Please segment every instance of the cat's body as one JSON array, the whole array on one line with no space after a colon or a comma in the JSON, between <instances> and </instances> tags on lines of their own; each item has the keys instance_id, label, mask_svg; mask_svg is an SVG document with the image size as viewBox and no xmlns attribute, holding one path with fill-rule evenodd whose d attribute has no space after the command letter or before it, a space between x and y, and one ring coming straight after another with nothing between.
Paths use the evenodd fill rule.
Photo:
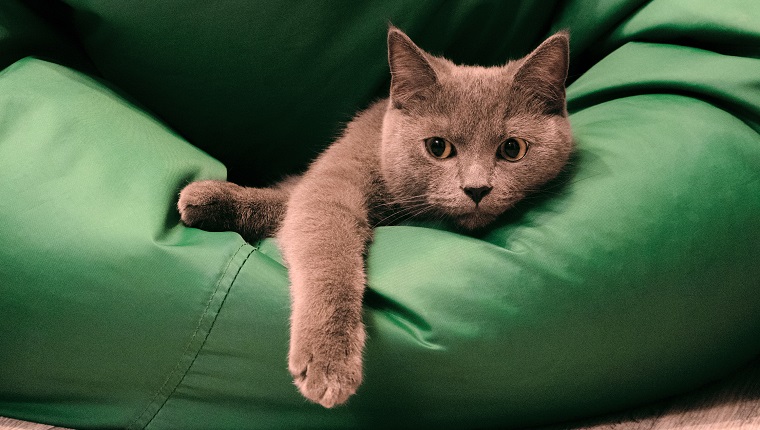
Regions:
<instances>
[{"instance_id":1,"label":"cat's body","mask_svg":"<svg viewBox=\"0 0 760 430\"><path fill-rule=\"evenodd\" d=\"M572 141L565 107L564 86L568 63L568 37L562 32L550 38L527 57L493 68L459 66L421 51L403 32L391 27L388 34L389 60L392 76L390 98L377 102L354 118L339 139L317 158L302 177L293 177L271 188L246 188L223 181L204 181L190 184L180 194L179 209L184 223L211 230L237 230L248 242L276 234L289 269L292 303L289 369L304 396L327 407L344 402L361 383L364 334L361 303L365 284L364 256L374 226L412 217L428 217L450 221L466 230L485 227L516 202L558 174L570 156Z\"/></svg>"}]
</instances>

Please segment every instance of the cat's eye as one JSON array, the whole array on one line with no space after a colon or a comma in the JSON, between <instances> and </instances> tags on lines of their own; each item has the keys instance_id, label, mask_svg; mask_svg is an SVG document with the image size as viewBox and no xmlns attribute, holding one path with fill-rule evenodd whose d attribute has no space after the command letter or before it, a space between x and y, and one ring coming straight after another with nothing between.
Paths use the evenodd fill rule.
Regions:
<instances>
[{"instance_id":1,"label":"cat's eye","mask_svg":"<svg viewBox=\"0 0 760 430\"><path fill-rule=\"evenodd\" d=\"M500 144L497 150L497 156L507 161L514 162L518 161L524 157L528 150L528 143L524 139L518 138L510 138Z\"/></svg>"},{"instance_id":2,"label":"cat's eye","mask_svg":"<svg viewBox=\"0 0 760 430\"><path fill-rule=\"evenodd\" d=\"M428 152L434 157L440 159L445 159L456 155L456 151L454 147L451 143L444 139L439 137L433 137L425 139L425 145Z\"/></svg>"}]
</instances>

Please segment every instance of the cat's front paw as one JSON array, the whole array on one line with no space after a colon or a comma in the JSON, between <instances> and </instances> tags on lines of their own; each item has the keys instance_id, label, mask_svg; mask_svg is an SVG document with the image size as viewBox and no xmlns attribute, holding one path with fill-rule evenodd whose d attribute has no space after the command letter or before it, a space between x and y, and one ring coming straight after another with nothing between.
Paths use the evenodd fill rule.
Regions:
<instances>
[{"instance_id":1,"label":"cat's front paw","mask_svg":"<svg viewBox=\"0 0 760 430\"><path fill-rule=\"evenodd\" d=\"M297 387L306 398L327 408L341 404L347 401L349 397L355 393L362 380L362 352L365 336L363 324L348 333L326 337L319 334L321 330L315 330L300 339L291 340L289 359L289 370Z\"/></svg>"},{"instance_id":2,"label":"cat's front paw","mask_svg":"<svg viewBox=\"0 0 760 430\"><path fill-rule=\"evenodd\" d=\"M230 221L235 219L235 196L239 186L226 181L207 180L189 183L180 193L178 204L178 208L181 220L185 225L210 230L223 230L231 228Z\"/></svg>"}]
</instances>

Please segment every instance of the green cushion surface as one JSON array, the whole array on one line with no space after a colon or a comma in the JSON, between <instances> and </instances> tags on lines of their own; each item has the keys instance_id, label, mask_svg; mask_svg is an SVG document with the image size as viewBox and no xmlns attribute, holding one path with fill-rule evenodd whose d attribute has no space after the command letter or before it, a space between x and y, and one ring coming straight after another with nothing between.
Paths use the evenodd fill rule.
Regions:
<instances>
[{"instance_id":1,"label":"green cushion surface","mask_svg":"<svg viewBox=\"0 0 760 430\"><path fill-rule=\"evenodd\" d=\"M73 35L73 30L70 24L66 20L58 21L52 18L63 18L69 16L70 10L66 5L49 2L40 2L33 0L5 0L0 3L0 69L4 68L16 61L26 56L33 55L63 64L73 66L83 70L92 71L92 66Z\"/></svg>"},{"instance_id":2,"label":"green cushion surface","mask_svg":"<svg viewBox=\"0 0 760 430\"><path fill-rule=\"evenodd\" d=\"M129 0L101 1L65 0L73 9L74 22L83 44L102 75L139 100L190 141L217 158L224 160L233 180L261 184L280 179L283 175L299 171L341 131L342 125L376 96L387 95L389 82L385 36L389 21L402 28L423 47L465 63L496 64L526 54L541 40L559 3L555 0L537 2L533 0L452 2L394 0L358 3L352 0L295 2L233 0L224 2Z\"/></svg>"},{"instance_id":3,"label":"green cushion surface","mask_svg":"<svg viewBox=\"0 0 760 430\"><path fill-rule=\"evenodd\" d=\"M481 237L469 237L419 223L378 228L369 253L365 312L368 333L364 383L346 406L326 411L299 396L286 369L289 303L287 279L275 239L249 245L234 233L210 233L180 226L175 208L178 189L193 179L225 178L225 166L177 135L216 151L225 165L256 159L253 182L290 171L312 155L336 126L335 119L384 91L383 20L405 16L424 48L452 49L455 55L480 63L501 61L501 56L531 48L513 43L521 33L511 29L502 50L457 43L469 20L497 13L480 6L480 14L443 8L440 16L454 16L445 36L425 28L433 3L374 12L366 24L344 6L339 21L317 25L291 41L296 52L268 50L266 38L243 54L241 48L266 31L285 31L327 15L323 6L299 6L283 22L272 20L276 6L260 5L261 15L242 15L216 37L204 32L220 28L218 13L248 6L229 2L227 10L179 2L171 20L155 5L153 23L186 30L183 38L160 37L165 28L150 29L134 9L103 8L72 1L83 12L77 21L93 61L105 77L167 121L171 129L103 85L68 68L28 57L0 72L0 415L79 428L243 429L243 428L519 427L598 414L680 393L721 376L760 353L760 24L743 16L760 16L760 3L655 0L646 4L613 0L591 10L586 0L541 9L529 2L510 4L549 27L570 27L578 48L573 84L567 89L577 150L568 173L542 193L518 206ZM330 50L304 58L301 43L330 44L326 29L360 36L349 40L347 35L336 55ZM294 89L286 84L296 75L280 76L294 64L311 64L312 80ZM213 53L227 79L206 79L198 59ZM326 78L349 52L361 53L351 74ZM256 52L283 58L284 69L252 68ZM261 133L240 126L251 111L271 113L252 122ZM203 126L230 127L216 144ZM245 90L224 104L235 83ZM282 129L301 136L297 142L282 138ZM325 93L310 100L312 88L324 86ZM367 76L357 74L355 66L375 70ZM495 39L493 27L476 37ZM179 43L200 40L197 51ZM183 57L195 74L177 65ZM345 86L367 85L352 94Z\"/></svg>"}]
</instances>

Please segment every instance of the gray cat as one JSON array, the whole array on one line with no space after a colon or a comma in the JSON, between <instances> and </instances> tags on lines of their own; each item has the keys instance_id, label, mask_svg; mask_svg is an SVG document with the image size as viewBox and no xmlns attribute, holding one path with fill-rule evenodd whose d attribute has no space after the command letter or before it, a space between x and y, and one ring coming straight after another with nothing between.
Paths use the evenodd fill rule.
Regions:
<instances>
[{"instance_id":1,"label":"gray cat","mask_svg":"<svg viewBox=\"0 0 760 430\"><path fill-rule=\"evenodd\" d=\"M314 161L302 177L292 177L270 188L246 188L224 181L201 181L190 184L180 192L179 211L185 225L216 231L229 230L239 232L249 243L276 234L289 270L292 303L289 369L303 396L328 408L346 401L361 383L365 332L362 320L362 299L366 278L363 258L375 226L408 217L444 219L466 230L482 229L526 195L554 177L564 168L572 149L571 131L567 115L564 86L569 62L568 34L561 32L550 37L526 57L499 67L460 66L422 51L400 30L391 26L388 32L388 58L392 77L389 98L373 104L350 122L342 136Z\"/></svg>"}]
</instances>

